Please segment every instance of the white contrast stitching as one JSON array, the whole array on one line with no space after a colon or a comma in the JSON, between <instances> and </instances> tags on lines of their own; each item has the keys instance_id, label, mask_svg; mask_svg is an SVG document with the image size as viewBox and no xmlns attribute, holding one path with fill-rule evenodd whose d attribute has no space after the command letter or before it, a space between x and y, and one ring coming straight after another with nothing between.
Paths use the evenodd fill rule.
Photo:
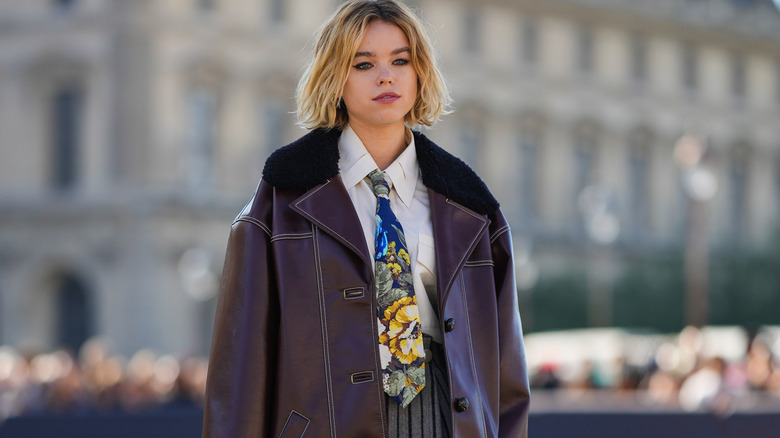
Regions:
<instances>
[{"instance_id":1,"label":"white contrast stitching","mask_svg":"<svg viewBox=\"0 0 780 438\"><path fill-rule=\"evenodd\" d=\"M290 413L284 427L281 432L280 437L285 434L286 431L291 419L293 414L295 414L308 421L307 422L306 425L300 435L301 436L303 436L311 422L311 420L307 417L293 409Z\"/></svg>"},{"instance_id":2,"label":"white contrast stitching","mask_svg":"<svg viewBox=\"0 0 780 438\"><path fill-rule=\"evenodd\" d=\"M446 202L453 206L470 215L483 221L483 222L487 222L487 219L480 215L454 202L449 199L446 199Z\"/></svg>"},{"instance_id":3,"label":"white contrast stitching","mask_svg":"<svg viewBox=\"0 0 780 438\"><path fill-rule=\"evenodd\" d=\"M469 254L474 247L475 243L481 235L483 230L487 225L487 220L483 217L472 212L447 199L446 198L446 202L453 206L470 215L474 217L483 221L483 226L478 234L477 233L469 246L470 250L466 253L458 264L458 265L462 265L465 259ZM449 294L449 291L455 278L452 278L446 286L444 290L444 299L446 302L446 298Z\"/></svg>"},{"instance_id":4,"label":"white contrast stitching","mask_svg":"<svg viewBox=\"0 0 780 438\"><path fill-rule=\"evenodd\" d=\"M505 226L496 231L491 237L490 239L490 243L493 244L498 237L509 230L510 229L509 225L505 225Z\"/></svg>"},{"instance_id":5,"label":"white contrast stitching","mask_svg":"<svg viewBox=\"0 0 780 438\"><path fill-rule=\"evenodd\" d=\"M476 391L478 404L481 413L480 417L481 417L482 432L483 437L487 437L484 414L481 399L481 390L479 385L479 381L477 377L477 373L474 356L473 346L467 300L464 276L462 270L460 274L461 287L461 291L463 302L468 340L470 358Z\"/></svg>"},{"instance_id":6,"label":"white contrast stitching","mask_svg":"<svg viewBox=\"0 0 780 438\"><path fill-rule=\"evenodd\" d=\"M252 217L248 216L243 216L238 218L232 223L243 222L247 222L255 225L262 229L268 236L272 236L271 230L264 224L258 220Z\"/></svg>"},{"instance_id":7,"label":"white contrast stitching","mask_svg":"<svg viewBox=\"0 0 780 438\"><path fill-rule=\"evenodd\" d=\"M325 362L326 390L328 400L329 420L332 438L336 436L335 427L335 423L334 404L332 390L332 381L330 369L331 366L329 354L327 325L324 298L324 287L322 281L322 277L320 255L319 240L316 234L316 227L312 224L312 230L315 253L315 267L321 316L321 321L323 350Z\"/></svg>"},{"instance_id":8,"label":"white contrast stitching","mask_svg":"<svg viewBox=\"0 0 780 438\"><path fill-rule=\"evenodd\" d=\"M375 358L375 365L379 371L382 369L379 355L378 347L379 343L378 338L379 334L376 328L377 315L373 311L369 313L369 320L374 346L373 350ZM384 417L385 409L382 409L385 393L382 384L382 379L380 375L376 380L378 384L376 386L380 408L379 410L382 434L382 438L387 438L387 422ZM372 287L368 288L371 304L371 309L376 309L375 277L372 272L373 283L372 281Z\"/></svg>"},{"instance_id":9,"label":"white contrast stitching","mask_svg":"<svg viewBox=\"0 0 780 438\"><path fill-rule=\"evenodd\" d=\"M299 204L313 195L330 183L329 179L328 181L308 195L295 204L299 211L305 215L306 217L315 222L322 228L326 229L337 236L347 245L354 249L357 254L367 263L369 263L369 260L365 258L362 252L356 247L347 239L342 236L337 232L302 210L300 210Z\"/></svg>"},{"instance_id":10,"label":"white contrast stitching","mask_svg":"<svg viewBox=\"0 0 780 438\"><path fill-rule=\"evenodd\" d=\"M286 234L281 234L273 235L270 240L272 242L283 240L294 240L307 239L313 237L313 233L309 233L293 234L290 233Z\"/></svg>"},{"instance_id":11,"label":"white contrast stitching","mask_svg":"<svg viewBox=\"0 0 780 438\"><path fill-rule=\"evenodd\" d=\"M478 261L468 261L464 263L464 267L471 267L490 266L495 266L493 261L491 260L480 260Z\"/></svg>"}]
</instances>

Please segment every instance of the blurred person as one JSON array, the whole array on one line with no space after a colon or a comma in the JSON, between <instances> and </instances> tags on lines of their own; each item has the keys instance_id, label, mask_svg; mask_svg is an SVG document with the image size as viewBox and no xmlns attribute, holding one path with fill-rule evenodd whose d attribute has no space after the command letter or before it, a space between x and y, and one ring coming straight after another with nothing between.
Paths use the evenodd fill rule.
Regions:
<instances>
[{"instance_id":1,"label":"blurred person","mask_svg":"<svg viewBox=\"0 0 780 438\"><path fill-rule=\"evenodd\" d=\"M114 354L113 348L110 342L102 338L96 337L90 339L82 345L79 351L79 362L84 387L91 400L92 408L99 411L109 411L122 408L121 397L123 379L125 378L125 359Z\"/></svg>"},{"instance_id":2,"label":"blurred person","mask_svg":"<svg viewBox=\"0 0 780 438\"><path fill-rule=\"evenodd\" d=\"M772 373L767 381L767 390L776 396L780 397L780 365L773 362L773 366Z\"/></svg>"},{"instance_id":3,"label":"blurred person","mask_svg":"<svg viewBox=\"0 0 780 438\"><path fill-rule=\"evenodd\" d=\"M701 354L704 344L704 338L703 334L699 328L692 326L687 326L679 333L678 338L676 356L675 372L682 376L687 376L700 366Z\"/></svg>"},{"instance_id":4,"label":"blurred person","mask_svg":"<svg viewBox=\"0 0 780 438\"><path fill-rule=\"evenodd\" d=\"M745 366L745 370L747 381L751 389L756 390L763 391L768 389L769 381L773 371L772 362L772 353L768 345L760 338L756 337L749 344Z\"/></svg>"},{"instance_id":5,"label":"blurred person","mask_svg":"<svg viewBox=\"0 0 780 438\"><path fill-rule=\"evenodd\" d=\"M81 370L77 365L73 356L69 351L60 349L50 354L41 354L35 357L31 363L34 379L42 385L45 404L42 410L60 413L65 413L88 410L93 403L85 386Z\"/></svg>"},{"instance_id":6,"label":"blurred person","mask_svg":"<svg viewBox=\"0 0 780 438\"><path fill-rule=\"evenodd\" d=\"M204 436L215 437L330 435L361 437L527 436L529 392L513 268L511 239L507 222L485 184L469 167L408 126L433 124L450 101L424 27L408 7L393 0L360 0L343 3L319 30L312 59L298 86L298 118L312 131L268 158L257 192L233 224L226 257L212 345L204 417Z\"/></svg>"},{"instance_id":7,"label":"blurred person","mask_svg":"<svg viewBox=\"0 0 780 438\"><path fill-rule=\"evenodd\" d=\"M646 382L647 396L648 400L651 404L655 404L671 406L677 406L679 399L680 379L670 372L659 369L650 375Z\"/></svg>"},{"instance_id":8,"label":"blurred person","mask_svg":"<svg viewBox=\"0 0 780 438\"><path fill-rule=\"evenodd\" d=\"M600 382L602 380L599 368L591 359L583 359L580 364L576 367L571 379L567 382L566 387L573 390L586 391L594 390L603 386Z\"/></svg>"},{"instance_id":9,"label":"blurred person","mask_svg":"<svg viewBox=\"0 0 780 438\"><path fill-rule=\"evenodd\" d=\"M79 368L75 364L72 355L65 351L59 351L52 355L59 362L60 370L55 380L53 380L48 389L48 402L47 406L48 410L60 413L82 411L92 408L94 404L86 390L83 383L83 377Z\"/></svg>"},{"instance_id":10,"label":"blurred person","mask_svg":"<svg viewBox=\"0 0 780 438\"><path fill-rule=\"evenodd\" d=\"M33 365L35 360L39 355L36 349L27 346L20 351L20 359L15 378L17 389L17 397L15 402L18 413L36 413L43 412L47 409L46 390L45 383L40 379L40 375L36 373Z\"/></svg>"},{"instance_id":11,"label":"blurred person","mask_svg":"<svg viewBox=\"0 0 780 438\"><path fill-rule=\"evenodd\" d=\"M557 374L558 366L553 363L545 363L538 368L532 375L530 382L530 387L536 389L557 389L561 387L561 380Z\"/></svg>"},{"instance_id":12,"label":"blurred person","mask_svg":"<svg viewBox=\"0 0 780 438\"><path fill-rule=\"evenodd\" d=\"M181 371L181 367L178 360L171 355L164 355L156 360L154 366L151 378L151 387L154 392L155 398L158 404L163 404L168 403L177 396L177 384Z\"/></svg>"},{"instance_id":13,"label":"blurred person","mask_svg":"<svg viewBox=\"0 0 780 438\"><path fill-rule=\"evenodd\" d=\"M207 366L207 362L202 359L194 357L187 357L180 362L180 370L176 378L172 392L172 396L168 403L168 407L198 407L202 408L205 391Z\"/></svg>"},{"instance_id":14,"label":"blurred person","mask_svg":"<svg viewBox=\"0 0 780 438\"><path fill-rule=\"evenodd\" d=\"M724 383L724 375L726 368L726 361L718 356L703 361L700 367L684 380L679 390L679 404L685 411L695 411L703 409L710 410L720 414L725 413L730 408L731 398L726 390Z\"/></svg>"},{"instance_id":15,"label":"blurred person","mask_svg":"<svg viewBox=\"0 0 780 438\"><path fill-rule=\"evenodd\" d=\"M158 400L153 381L156 356L151 350L140 350L133 355L128 363L125 378L122 380L119 393L119 398L122 409L133 412L143 411L157 404Z\"/></svg>"},{"instance_id":16,"label":"blurred person","mask_svg":"<svg viewBox=\"0 0 780 438\"><path fill-rule=\"evenodd\" d=\"M625 356L621 356L615 359L615 368L619 370L618 375L613 387L618 393L624 393L637 390L645 379L647 379L651 373L651 365L649 364L641 366L628 362Z\"/></svg>"},{"instance_id":17,"label":"blurred person","mask_svg":"<svg viewBox=\"0 0 780 438\"><path fill-rule=\"evenodd\" d=\"M191 357L186 359L182 363L182 369L179 378L179 384L182 397L186 397L194 404L198 406L203 407L205 397L208 367L208 363L205 359L196 357Z\"/></svg>"},{"instance_id":18,"label":"blurred person","mask_svg":"<svg viewBox=\"0 0 780 438\"><path fill-rule=\"evenodd\" d=\"M15 350L3 345L0 349L0 421L10 417L18 415L22 413L24 408L22 400L28 387L29 373L29 369L27 361Z\"/></svg>"}]
</instances>

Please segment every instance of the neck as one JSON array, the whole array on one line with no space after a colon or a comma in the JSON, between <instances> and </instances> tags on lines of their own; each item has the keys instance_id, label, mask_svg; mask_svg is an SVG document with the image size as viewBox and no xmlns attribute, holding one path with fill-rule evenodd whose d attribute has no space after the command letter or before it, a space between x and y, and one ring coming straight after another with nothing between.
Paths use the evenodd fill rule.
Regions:
<instances>
[{"instance_id":1,"label":"neck","mask_svg":"<svg viewBox=\"0 0 780 438\"><path fill-rule=\"evenodd\" d=\"M364 145L378 167L382 170L386 169L405 149L408 144L406 140L406 131L403 123L378 127L370 127L364 126L359 123L350 122L351 127Z\"/></svg>"}]
</instances>

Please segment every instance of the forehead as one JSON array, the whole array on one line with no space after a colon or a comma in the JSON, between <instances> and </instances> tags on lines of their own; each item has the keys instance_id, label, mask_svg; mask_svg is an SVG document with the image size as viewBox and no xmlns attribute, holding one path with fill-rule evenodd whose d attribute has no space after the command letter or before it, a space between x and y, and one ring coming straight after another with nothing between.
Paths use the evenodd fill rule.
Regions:
<instances>
[{"instance_id":1,"label":"forehead","mask_svg":"<svg viewBox=\"0 0 780 438\"><path fill-rule=\"evenodd\" d=\"M409 41L404 32L395 24L380 20L374 20L367 25L363 38L358 46L358 51L377 51L381 52L382 48L392 50L402 47L409 46Z\"/></svg>"}]
</instances>

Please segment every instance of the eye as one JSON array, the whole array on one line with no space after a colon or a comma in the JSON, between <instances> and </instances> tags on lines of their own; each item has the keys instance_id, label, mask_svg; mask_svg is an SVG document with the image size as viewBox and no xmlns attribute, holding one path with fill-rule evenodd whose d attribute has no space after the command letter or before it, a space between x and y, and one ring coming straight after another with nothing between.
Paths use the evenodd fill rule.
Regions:
<instances>
[{"instance_id":1,"label":"eye","mask_svg":"<svg viewBox=\"0 0 780 438\"><path fill-rule=\"evenodd\" d=\"M371 68L371 64L368 62L361 62L353 67L359 70L366 70L370 68Z\"/></svg>"},{"instance_id":2,"label":"eye","mask_svg":"<svg viewBox=\"0 0 780 438\"><path fill-rule=\"evenodd\" d=\"M393 62L394 65L406 65L410 63L409 59L401 58L394 61Z\"/></svg>"}]
</instances>

